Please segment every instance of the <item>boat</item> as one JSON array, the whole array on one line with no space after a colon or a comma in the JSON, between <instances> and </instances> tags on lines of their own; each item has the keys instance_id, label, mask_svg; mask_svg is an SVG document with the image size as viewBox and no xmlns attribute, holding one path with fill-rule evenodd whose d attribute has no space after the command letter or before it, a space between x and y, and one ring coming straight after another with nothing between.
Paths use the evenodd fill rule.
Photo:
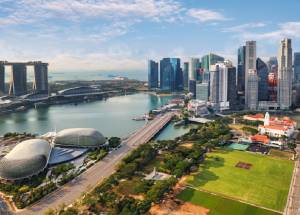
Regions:
<instances>
[{"instance_id":1,"label":"boat","mask_svg":"<svg viewBox=\"0 0 300 215\"><path fill-rule=\"evenodd\" d=\"M140 117L136 117L131 120L139 121L150 120L154 119L147 114L144 114L144 115Z\"/></svg>"}]
</instances>

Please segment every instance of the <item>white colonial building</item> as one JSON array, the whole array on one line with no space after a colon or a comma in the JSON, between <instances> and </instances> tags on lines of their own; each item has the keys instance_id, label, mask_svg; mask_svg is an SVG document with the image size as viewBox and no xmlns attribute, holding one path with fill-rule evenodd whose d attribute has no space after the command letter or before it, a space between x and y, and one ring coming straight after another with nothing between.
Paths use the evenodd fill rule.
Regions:
<instances>
[{"instance_id":1,"label":"white colonial building","mask_svg":"<svg viewBox=\"0 0 300 215\"><path fill-rule=\"evenodd\" d=\"M271 137L282 137L284 136L289 137L295 132L296 122L286 117L282 119L274 118L270 118L270 116L268 112L265 115L264 121L264 125L260 125L258 128L260 134L265 134Z\"/></svg>"}]
</instances>

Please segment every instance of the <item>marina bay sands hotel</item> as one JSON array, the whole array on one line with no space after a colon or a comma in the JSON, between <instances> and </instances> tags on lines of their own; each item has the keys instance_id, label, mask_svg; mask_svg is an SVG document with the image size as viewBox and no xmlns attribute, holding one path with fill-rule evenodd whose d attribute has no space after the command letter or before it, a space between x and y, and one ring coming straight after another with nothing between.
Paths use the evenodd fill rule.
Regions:
<instances>
[{"instance_id":1,"label":"marina bay sands hotel","mask_svg":"<svg viewBox=\"0 0 300 215\"><path fill-rule=\"evenodd\" d=\"M20 62L16 62L0 61L0 93L3 95L7 94L13 96L21 96L29 93L35 93L48 94L48 64L40 61ZM32 86L28 90L27 81L27 67L33 66L34 72ZM9 86L6 90L5 77L5 71L7 67L11 67L11 71L10 75Z\"/></svg>"}]
</instances>

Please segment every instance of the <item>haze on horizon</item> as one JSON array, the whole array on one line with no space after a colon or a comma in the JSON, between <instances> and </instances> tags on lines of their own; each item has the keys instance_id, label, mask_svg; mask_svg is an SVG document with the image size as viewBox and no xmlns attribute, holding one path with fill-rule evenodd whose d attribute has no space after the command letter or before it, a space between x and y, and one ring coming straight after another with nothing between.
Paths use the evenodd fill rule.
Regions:
<instances>
[{"instance_id":1,"label":"haze on horizon","mask_svg":"<svg viewBox=\"0 0 300 215\"><path fill-rule=\"evenodd\" d=\"M266 59L271 56L276 56L280 41L284 36L293 39L293 51L300 51L300 18L299 14L300 2L296 0L278 1L256 0L241 4L239 0L230 0L226 1L216 0L124 0L0 0L0 59L12 61L42 60L50 63L49 71L146 71L146 59L152 58L157 60L163 57L180 57L184 60L191 56L199 57L210 52L216 53L235 62L237 49L241 45L247 40L256 40L258 56Z\"/></svg>"}]
</instances>

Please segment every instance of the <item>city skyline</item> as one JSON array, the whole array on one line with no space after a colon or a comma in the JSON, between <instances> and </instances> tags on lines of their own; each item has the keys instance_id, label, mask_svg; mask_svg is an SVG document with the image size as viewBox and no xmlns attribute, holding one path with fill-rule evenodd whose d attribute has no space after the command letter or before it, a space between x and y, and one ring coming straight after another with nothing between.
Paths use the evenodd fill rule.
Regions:
<instances>
[{"instance_id":1,"label":"city skyline","mask_svg":"<svg viewBox=\"0 0 300 215\"><path fill-rule=\"evenodd\" d=\"M243 45L246 40L257 40L257 56L264 60L272 56L277 56L278 46L282 38L287 37L293 40L294 52L299 51L300 43L300 22L297 12L300 2L293 0L282 3L277 2L257 1L252 1L247 10L243 9L244 5L240 5L238 1L200 1L159 0L117 1L40 1L24 0L16 2L11 0L2 0L0 4L0 31L2 35L0 57L4 60L15 61L25 61L29 59L35 59L49 62L49 71L133 71L131 70L146 72L147 59L160 59L166 56L182 58L182 63L189 57L200 57L211 52L231 60L236 65L236 53L239 46Z\"/></svg>"}]
</instances>

